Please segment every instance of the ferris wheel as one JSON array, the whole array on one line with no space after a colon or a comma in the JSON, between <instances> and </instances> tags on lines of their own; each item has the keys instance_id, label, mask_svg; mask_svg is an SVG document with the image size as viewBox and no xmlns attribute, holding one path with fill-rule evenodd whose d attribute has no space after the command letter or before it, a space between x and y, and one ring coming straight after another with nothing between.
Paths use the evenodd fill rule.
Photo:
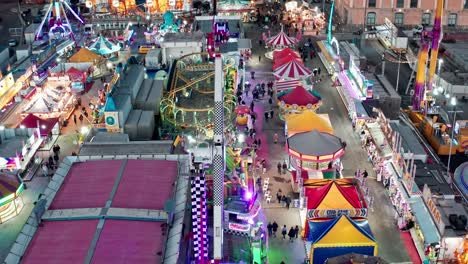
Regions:
<instances>
[{"instance_id":1,"label":"ferris wheel","mask_svg":"<svg viewBox=\"0 0 468 264\"><path fill-rule=\"evenodd\" d=\"M74 10L70 6L67 0L50 0L50 4L44 17L36 33L36 39L38 39L42 33L43 27L46 21L48 22L48 26L49 30L48 34L49 38L54 39L64 39L70 37L74 38L72 29L66 13L69 11L80 23L84 24L84 22Z\"/></svg>"}]
</instances>

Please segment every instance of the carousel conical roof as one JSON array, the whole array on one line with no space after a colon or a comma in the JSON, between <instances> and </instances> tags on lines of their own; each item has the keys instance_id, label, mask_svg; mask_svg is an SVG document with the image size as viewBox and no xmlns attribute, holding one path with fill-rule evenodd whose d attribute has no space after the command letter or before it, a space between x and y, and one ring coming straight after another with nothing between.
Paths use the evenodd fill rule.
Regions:
<instances>
[{"instance_id":1,"label":"carousel conical roof","mask_svg":"<svg viewBox=\"0 0 468 264\"><path fill-rule=\"evenodd\" d=\"M118 45L113 43L103 36L101 36L95 40L88 48L92 51L100 55L107 55L116 52L120 50L120 46Z\"/></svg>"},{"instance_id":2,"label":"carousel conical roof","mask_svg":"<svg viewBox=\"0 0 468 264\"><path fill-rule=\"evenodd\" d=\"M268 39L266 43L268 46L277 47L287 47L295 45L297 43L297 39L292 37L290 37L285 33L282 31L276 35Z\"/></svg>"},{"instance_id":3,"label":"carousel conical roof","mask_svg":"<svg viewBox=\"0 0 468 264\"><path fill-rule=\"evenodd\" d=\"M286 104L293 105L295 104L299 106L305 106L309 104L313 105L319 103L321 99L313 95L302 86L298 86L295 88L290 92L282 96L280 96L279 100L284 102Z\"/></svg>"},{"instance_id":4,"label":"carousel conical roof","mask_svg":"<svg viewBox=\"0 0 468 264\"><path fill-rule=\"evenodd\" d=\"M321 132L317 130L313 130L313 131L297 133L287 139L288 149L289 150L302 156L317 157L317 161L323 156L331 157L332 159L336 159L344 154L343 144L340 138L332 134Z\"/></svg>"},{"instance_id":5,"label":"carousel conical roof","mask_svg":"<svg viewBox=\"0 0 468 264\"><path fill-rule=\"evenodd\" d=\"M313 72L308 69L301 63L295 60L292 60L285 64L275 70L274 75L279 79L283 79L290 78L294 79L303 78L311 75L312 73Z\"/></svg>"}]
</instances>

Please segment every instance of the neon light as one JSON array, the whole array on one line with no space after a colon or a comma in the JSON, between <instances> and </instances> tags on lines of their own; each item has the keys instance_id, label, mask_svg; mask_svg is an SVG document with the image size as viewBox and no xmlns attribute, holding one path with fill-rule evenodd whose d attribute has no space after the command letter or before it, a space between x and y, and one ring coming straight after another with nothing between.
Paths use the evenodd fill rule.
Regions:
<instances>
[{"instance_id":1,"label":"neon light","mask_svg":"<svg viewBox=\"0 0 468 264\"><path fill-rule=\"evenodd\" d=\"M228 228L231 230L246 232L250 230L250 226L251 225L247 224L231 223L231 222L228 224Z\"/></svg>"},{"instance_id":2,"label":"neon light","mask_svg":"<svg viewBox=\"0 0 468 264\"><path fill-rule=\"evenodd\" d=\"M332 40L332 21L334 10L335 1L333 0L330 12L330 17L328 26L327 39L327 40L329 44ZM323 10L322 11L323 13Z\"/></svg>"},{"instance_id":3,"label":"neon light","mask_svg":"<svg viewBox=\"0 0 468 264\"><path fill-rule=\"evenodd\" d=\"M67 8L75 17L77 19L83 24L84 24L84 21L80 18L78 14L76 14L72 8L65 2L63 2Z\"/></svg>"},{"instance_id":4,"label":"neon light","mask_svg":"<svg viewBox=\"0 0 468 264\"><path fill-rule=\"evenodd\" d=\"M9 202L14 199L15 195L15 193L11 193L11 194L1 199L0 200L0 206L5 204Z\"/></svg>"}]
</instances>

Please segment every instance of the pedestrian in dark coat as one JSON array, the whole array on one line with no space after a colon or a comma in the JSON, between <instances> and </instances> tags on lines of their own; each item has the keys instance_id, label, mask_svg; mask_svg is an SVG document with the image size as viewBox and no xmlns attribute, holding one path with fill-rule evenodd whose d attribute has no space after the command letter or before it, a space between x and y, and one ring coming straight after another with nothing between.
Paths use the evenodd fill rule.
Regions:
<instances>
[{"instance_id":1,"label":"pedestrian in dark coat","mask_svg":"<svg viewBox=\"0 0 468 264\"><path fill-rule=\"evenodd\" d=\"M75 114L73 114L73 119L75 125L77 123L77 119Z\"/></svg>"},{"instance_id":2,"label":"pedestrian in dark coat","mask_svg":"<svg viewBox=\"0 0 468 264\"><path fill-rule=\"evenodd\" d=\"M297 224L294 230L295 232L295 237L297 240L299 232L299 228Z\"/></svg>"},{"instance_id":3,"label":"pedestrian in dark coat","mask_svg":"<svg viewBox=\"0 0 468 264\"><path fill-rule=\"evenodd\" d=\"M277 165L278 173L281 174L281 171L282 167L280 162L279 161Z\"/></svg>"},{"instance_id":4,"label":"pedestrian in dark coat","mask_svg":"<svg viewBox=\"0 0 468 264\"><path fill-rule=\"evenodd\" d=\"M277 230L279 226L278 225L275 220L272 225L272 228L273 236L276 237Z\"/></svg>"},{"instance_id":5,"label":"pedestrian in dark coat","mask_svg":"<svg viewBox=\"0 0 468 264\"><path fill-rule=\"evenodd\" d=\"M278 191L276 195L278 202L279 203L281 203L281 200L282 196L280 191Z\"/></svg>"},{"instance_id":6,"label":"pedestrian in dark coat","mask_svg":"<svg viewBox=\"0 0 468 264\"><path fill-rule=\"evenodd\" d=\"M272 223L270 221L267 226L268 233L269 237L271 237L273 233L272 229L273 227Z\"/></svg>"},{"instance_id":7,"label":"pedestrian in dark coat","mask_svg":"<svg viewBox=\"0 0 468 264\"><path fill-rule=\"evenodd\" d=\"M292 243L295 236L295 232L293 227L291 227L288 233L290 243L291 241Z\"/></svg>"},{"instance_id":8,"label":"pedestrian in dark coat","mask_svg":"<svg viewBox=\"0 0 468 264\"><path fill-rule=\"evenodd\" d=\"M250 105L250 108L251 112L254 112L254 102L252 101Z\"/></svg>"}]
</instances>

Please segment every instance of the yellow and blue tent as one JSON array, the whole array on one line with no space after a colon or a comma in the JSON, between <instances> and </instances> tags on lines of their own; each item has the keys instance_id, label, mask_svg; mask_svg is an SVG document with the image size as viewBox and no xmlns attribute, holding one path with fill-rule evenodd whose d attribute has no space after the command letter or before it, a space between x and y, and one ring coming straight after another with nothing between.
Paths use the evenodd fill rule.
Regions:
<instances>
[{"instance_id":1,"label":"yellow and blue tent","mask_svg":"<svg viewBox=\"0 0 468 264\"><path fill-rule=\"evenodd\" d=\"M341 217L327 221L309 221L309 229L308 240L312 242L310 252L310 259L311 263L324 263L329 258L339 256L350 253L355 253L372 256L377 256L378 245L372 233L367 220L359 221L354 221L343 214Z\"/></svg>"}]
</instances>

